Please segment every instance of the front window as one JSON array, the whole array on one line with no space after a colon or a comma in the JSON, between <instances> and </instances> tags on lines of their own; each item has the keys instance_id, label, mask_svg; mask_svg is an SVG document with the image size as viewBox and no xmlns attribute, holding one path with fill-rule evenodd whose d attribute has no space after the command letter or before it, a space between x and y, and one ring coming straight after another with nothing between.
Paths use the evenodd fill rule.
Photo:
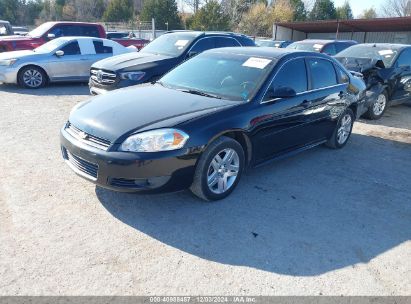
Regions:
<instances>
[{"instance_id":1,"label":"front window","mask_svg":"<svg viewBox=\"0 0 411 304\"><path fill-rule=\"evenodd\" d=\"M193 91L211 95L220 98L238 101L249 101L257 92L271 70L276 61L270 58L251 57L243 55L216 53L208 53L206 52L199 55L179 66L164 76L159 83L166 87L189 92Z\"/></svg>"},{"instance_id":2,"label":"front window","mask_svg":"<svg viewBox=\"0 0 411 304\"><path fill-rule=\"evenodd\" d=\"M199 34L185 33L171 33L169 34L165 34L157 38L144 47L140 52L143 53L148 53L157 54L176 57L180 55L190 46L192 42Z\"/></svg>"},{"instance_id":3,"label":"front window","mask_svg":"<svg viewBox=\"0 0 411 304\"><path fill-rule=\"evenodd\" d=\"M62 45L67 41L65 38L61 38L59 39L55 39L48 42L33 50L37 53L49 53L55 50Z\"/></svg>"},{"instance_id":4,"label":"front window","mask_svg":"<svg viewBox=\"0 0 411 304\"><path fill-rule=\"evenodd\" d=\"M360 45L355 45L357 46L352 46L344 50L338 54L338 57L353 58L375 59L383 61L385 67L390 67L396 57L398 50L391 48L388 46L382 46L374 45L376 46Z\"/></svg>"},{"instance_id":5,"label":"front window","mask_svg":"<svg viewBox=\"0 0 411 304\"><path fill-rule=\"evenodd\" d=\"M42 37L51 27L53 25L50 23L45 23L41 25L28 33L28 36L36 38Z\"/></svg>"}]
</instances>

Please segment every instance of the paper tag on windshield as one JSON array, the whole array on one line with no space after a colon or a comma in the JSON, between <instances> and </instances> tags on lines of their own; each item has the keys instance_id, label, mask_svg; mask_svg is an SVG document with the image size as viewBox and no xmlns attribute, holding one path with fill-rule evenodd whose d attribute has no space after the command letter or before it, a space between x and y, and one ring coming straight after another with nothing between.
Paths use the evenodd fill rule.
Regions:
<instances>
[{"instance_id":1,"label":"paper tag on windshield","mask_svg":"<svg viewBox=\"0 0 411 304\"><path fill-rule=\"evenodd\" d=\"M248 67L256 68L260 69L264 69L272 60L268 59L252 57L251 57L241 65Z\"/></svg>"},{"instance_id":2,"label":"paper tag on windshield","mask_svg":"<svg viewBox=\"0 0 411 304\"><path fill-rule=\"evenodd\" d=\"M176 40L175 46L179 47L183 47L190 41L188 40L178 40L177 42Z\"/></svg>"},{"instance_id":3,"label":"paper tag on windshield","mask_svg":"<svg viewBox=\"0 0 411 304\"><path fill-rule=\"evenodd\" d=\"M313 47L315 49L320 49L324 46L321 44L314 44Z\"/></svg>"},{"instance_id":4,"label":"paper tag on windshield","mask_svg":"<svg viewBox=\"0 0 411 304\"><path fill-rule=\"evenodd\" d=\"M391 50L381 50L377 53L379 53L379 55L384 56L388 55L392 55L393 53L393 51Z\"/></svg>"}]
</instances>

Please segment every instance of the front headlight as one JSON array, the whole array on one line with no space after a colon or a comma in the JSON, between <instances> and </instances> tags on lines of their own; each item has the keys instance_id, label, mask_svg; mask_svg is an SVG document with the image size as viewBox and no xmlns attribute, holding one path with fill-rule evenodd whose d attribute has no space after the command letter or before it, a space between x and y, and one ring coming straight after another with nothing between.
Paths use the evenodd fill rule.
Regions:
<instances>
[{"instance_id":1,"label":"front headlight","mask_svg":"<svg viewBox=\"0 0 411 304\"><path fill-rule=\"evenodd\" d=\"M18 59L7 59L3 60L0 60L0 66L10 66L14 64Z\"/></svg>"},{"instance_id":2,"label":"front headlight","mask_svg":"<svg viewBox=\"0 0 411 304\"><path fill-rule=\"evenodd\" d=\"M180 130L174 129L159 129L132 135L125 140L122 144L119 149L120 151L133 152L155 152L175 150L182 148L185 144L189 137L186 133Z\"/></svg>"},{"instance_id":3,"label":"front headlight","mask_svg":"<svg viewBox=\"0 0 411 304\"><path fill-rule=\"evenodd\" d=\"M120 73L121 80L122 79L127 80L138 81L142 79L145 75L147 73L140 71L136 71L138 72L126 72Z\"/></svg>"}]
</instances>

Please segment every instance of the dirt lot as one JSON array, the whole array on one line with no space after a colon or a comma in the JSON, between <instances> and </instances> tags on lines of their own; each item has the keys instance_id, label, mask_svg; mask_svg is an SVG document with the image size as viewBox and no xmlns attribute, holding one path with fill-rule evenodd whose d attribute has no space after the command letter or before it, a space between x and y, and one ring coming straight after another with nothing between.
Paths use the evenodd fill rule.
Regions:
<instances>
[{"instance_id":1,"label":"dirt lot","mask_svg":"<svg viewBox=\"0 0 411 304\"><path fill-rule=\"evenodd\" d=\"M14 86L0 86L0 295L107 295L111 294L158 295L210 294L297 295L411 295L411 106L392 107L383 119L377 122L358 121L350 142L343 150L335 151L320 147L247 173L233 195L222 202L207 204L196 199L188 192L150 196L146 195L120 194L100 189L78 177L63 163L60 153L58 134L72 107L79 101L89 98L86 86L56 86L35 91L22 90Z\"/></svg>"}]
</instances>

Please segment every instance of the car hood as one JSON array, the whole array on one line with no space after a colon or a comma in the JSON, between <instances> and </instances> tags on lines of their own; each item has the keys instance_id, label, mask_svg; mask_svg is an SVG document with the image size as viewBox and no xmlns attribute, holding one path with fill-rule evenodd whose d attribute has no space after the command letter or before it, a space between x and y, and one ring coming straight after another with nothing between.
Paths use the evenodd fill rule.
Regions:
<instances>
[{"instance_id":1,"label":"car hood","mask_svg":"<svg viewBox=\"0 0 411 304\"><path fill-rule=\"evenodd\" d=\"M364 72L374 68L378 60L378 58L365 58L345 57L335 57L338 61L342 63L347 69L351 71L363 73Z\"/></svg>"},{"instance_id":2,"label":"car hood","mask_svg":"<svg viewBox=\"0 0 411 304\"><path fill-rule=\"evenodd\" d=\"M152 54L150 53L140 53L130 53L112 57L104 59L93 64L92 68L104 69L113 71L122 70L126 70L128 69L133 70L137 67L140 69L146 69L156 65L160 62L162 62L165 60L174 60L175 58L169 56Z\"/></svg>"},{"instance_id":3,"label":"car hood","mask_svg":"<svg viewBox=\"0 0 411 304\"><path fill-rule=\"evenodd\" d=\"M30 50L21 50L23 51L18 51L6 52L0 53L0 60L7 59L16 59L32 55L35 55L36 53Z\"/></svg>"},{"instance_id":4,"label":"car hood","mask_svg":"<svg viewBox=\"0 0 411 304\"><path fill-rule=\"evenodd\" d=\"M69 118L70 123L79 129L89 134L114 142L122 142L126 136L134 132L139 132L147 130L174 126L185 121L199 117L219 110L225 108L239 104L239 102L223 100L219 99L195 95L163 87L159 84L153 85L149 84L122 89L95 97L76 106L72 111Z\"/></svg>"},{"instance_id":5,"label":"car hood","mask_svg":"<svg viewBox=\"0 0 411 304\"><path fill-rule=\"evenodd\" d=\"M32 41L33 39L32 37L28 36L13 35L11 36L6 36L0 37L0 41Z\"/></svg>"}]
</instances>

